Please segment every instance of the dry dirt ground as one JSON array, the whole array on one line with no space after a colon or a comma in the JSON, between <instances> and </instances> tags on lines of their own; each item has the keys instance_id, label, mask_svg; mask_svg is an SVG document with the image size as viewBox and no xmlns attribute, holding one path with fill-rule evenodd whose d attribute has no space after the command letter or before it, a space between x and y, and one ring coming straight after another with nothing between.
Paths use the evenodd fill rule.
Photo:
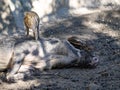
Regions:
<instances>
[{"instance_id":1,"label":"dry dirt ground","mask_svg":"<svg viewBox=\"0 0 120 90\"><path fill-rule=\"evenodd\" d=\"M100 61L99 65L95 68L94 69L80 68L73 67L69 68L57 69L45 71L42 72L36 71L34 75L26 78L24 81L19 80L18 82L12 83L6 83L1 74L0 89L1 90L51 90L120 90L120 11L103 11L105 12L95 13L91 14L72 18L68 19L70 20L65 20L58 22L57 21L46 27L43 27L43 31L42 36L47 37L57 37L63 39L64 39L71 36L77 36L82 40L94 46L95 48L95 53L99 56L100 60Z\"/></svg>"}]
</instances>

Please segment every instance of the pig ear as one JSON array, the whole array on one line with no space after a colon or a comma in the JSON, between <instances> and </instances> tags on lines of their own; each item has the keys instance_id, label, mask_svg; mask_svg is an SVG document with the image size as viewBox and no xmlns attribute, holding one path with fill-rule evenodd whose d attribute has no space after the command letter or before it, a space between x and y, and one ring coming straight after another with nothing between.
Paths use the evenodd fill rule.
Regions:
<instances>
[{"instance_id":1,"label":"pig ear","mask_svg":"<svg viewBox=\"0 0 120 90\"><path fill-rule=\"evenodd\" d=\"M80 39L78 37L74 36L70 37L67 39L70 43L79 43Z\"/></svg>"}]
</instances>

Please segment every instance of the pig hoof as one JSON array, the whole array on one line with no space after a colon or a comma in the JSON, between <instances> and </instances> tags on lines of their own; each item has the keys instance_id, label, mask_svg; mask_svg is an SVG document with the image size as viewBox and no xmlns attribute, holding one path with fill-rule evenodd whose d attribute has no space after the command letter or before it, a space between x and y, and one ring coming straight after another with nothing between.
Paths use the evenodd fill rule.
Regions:
<instances>
[{"instance_id":1,"label":"pig hoof","mask_svg":"<svg viewBox=\"0 0 120 90\"><path fill-rule=\"evenodd\" d=\"M10 75L8 75L7 78L7 82L11 83L15 82L14 77Z\"/></svg>"}]
</instances>

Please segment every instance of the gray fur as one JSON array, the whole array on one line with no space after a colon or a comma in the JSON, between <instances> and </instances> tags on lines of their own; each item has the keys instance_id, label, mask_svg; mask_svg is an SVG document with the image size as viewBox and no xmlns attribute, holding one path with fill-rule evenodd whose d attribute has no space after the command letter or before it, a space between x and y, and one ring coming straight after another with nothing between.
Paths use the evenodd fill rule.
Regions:
<instances>
[{"instance_id":1,"label":"gray fur","mask_svg":"<svg viewBox=\"0 0 120 90\"><path fill-rule=\"evenodd\" d=\"M36 41L34 40L24 40L20 41L18 40L14 41L13 45L12 46L6 45L8 46L4 46L4 48L0 48L0 53L4 50L8 51L7 50L10 52L4 52L3 54L7 53L5 54L10 57L5 57L4 60L6 63L6 65L4 64L0 64L0 65L5 68L0 68L1 70L7 68L8 70L7 79L11 79L9 78L16 76L16 74L20 73L24 73L30 70L31 69L37 69L42 70L55 68L59 67L63 67L76 64L76 63L80 63L82 57L80 53L80 50L77 49L73 46L67 41L62 41L58 39L54 38L50 39L43 39L43 38ZM7 64L11 64L11 67L8 68L7 66L8 66ZM1 59L0 60L1 63L3 59ZM0 56L0 58L2 58L2 56ZM95 63L93 62L92 62L93 64Z\"/></svg>"}]
</instances>

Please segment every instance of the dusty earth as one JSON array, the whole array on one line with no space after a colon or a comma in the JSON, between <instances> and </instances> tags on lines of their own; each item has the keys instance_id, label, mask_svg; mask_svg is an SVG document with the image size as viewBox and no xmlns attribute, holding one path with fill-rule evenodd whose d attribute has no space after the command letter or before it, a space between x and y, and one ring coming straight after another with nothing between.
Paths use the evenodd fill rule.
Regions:
<instances>
[{"instance_id":1,"label":"dusty earth","mask_svg":"<svg viewBox=\"0 0 120 90\"><path fill-rule=\"evenodd\" d=\"M105 11L103 12L90 14L82 16L71 18L69 20L65 20L53 23L52 23L46 27L44 25L43 29L42 36L47 37L55 37L59 38L64 39L71 36L77 36L82 40L89 44L94 46L95 48L95 53L99 56L100 60L100 61L99 65L95 68L94 69L74 67L68 68L49 70L41 72L39 71L34 72L35 74L31 76L27 77L26 77L24 81L20 80L14 83L7 83L2 73L1 72L0 81L0 90L23 90L25 89L30 90L28 89L35 90L119 90L120 88L120 11Z\"/></svg>"}]
</instances>

